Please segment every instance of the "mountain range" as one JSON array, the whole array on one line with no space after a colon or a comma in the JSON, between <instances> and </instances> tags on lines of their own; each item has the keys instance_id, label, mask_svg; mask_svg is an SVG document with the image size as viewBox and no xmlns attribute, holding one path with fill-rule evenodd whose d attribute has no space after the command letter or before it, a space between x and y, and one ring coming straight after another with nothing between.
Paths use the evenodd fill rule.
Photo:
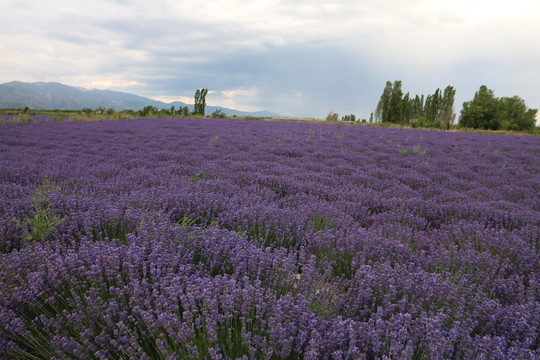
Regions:
<instances>
[{"instance_id":1,"label":"mountain range","mask_svg":"<svg viewBox=\"0 0 540 360\"><path fill-rule=\"evenodd\" d=\"M140 110L147 106L153 106L160 109L165 108L169 109L173 106L177 108L187 106L192 111L193 105L178 101L167 103L128 93L115 91L94 89L90 90L70 86L55 82L38 82L30 83L18 81L0 84L0 109L21 109L27 106L31 109L44 110L79 110L85 108L95 109L99 107L112 108L118 111L127 109ZM268 111L247 112L216 106L206 105L206 114L210 114L220 108L226 115L268 117L279 116L281 115Z\"/></svg>"}]
</instances>

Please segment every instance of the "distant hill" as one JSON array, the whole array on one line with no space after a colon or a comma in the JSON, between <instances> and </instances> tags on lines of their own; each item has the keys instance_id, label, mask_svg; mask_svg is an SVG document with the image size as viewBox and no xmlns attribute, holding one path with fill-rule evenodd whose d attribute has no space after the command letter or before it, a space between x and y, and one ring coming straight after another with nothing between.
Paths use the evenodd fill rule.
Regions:
<instances>
[{"instance_id":1,"label":"distant hill","mask_svg":"<svg viewBox=\"0 0 540 360\"><path fill-rule=\"evenodd\" d=\"M170 103L165 103L129 93L95 89L89 90L53 82L41 82L29 83L17 81L13 81L8 83L0 84L0 109L21 109L27 106L32 109L43 110L79 110L85 108L95 109L99 107L112 108L116 110L140 110L147 106L154 106L160 109L175 106L175 108L187 106L193 111L193 105L188 104L178 101ZM268 117L281 115L268 111L248 112L216 106L206 106L206 114L210 114L218 109L222 109L226 115Z\"/></svg>"}]
</instances>

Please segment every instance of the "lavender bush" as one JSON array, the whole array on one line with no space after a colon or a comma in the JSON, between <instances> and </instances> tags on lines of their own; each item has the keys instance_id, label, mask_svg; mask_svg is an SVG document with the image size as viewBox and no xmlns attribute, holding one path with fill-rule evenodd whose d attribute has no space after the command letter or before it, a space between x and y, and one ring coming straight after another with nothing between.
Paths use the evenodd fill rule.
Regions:
<instances>
[{"instance_id":1,"label":"lavender bush","mask_svg":"<svg viewBox=\"0 0 540 360\"><path fill-rule=\"evenodd\" d=\"M540 142L538 138L309 124L196 119L139 119L98 122L57 122L5 123L0 126L0 357L26 359L389 359L534 359L540 357Z\"/></svg>"}]
</instances>

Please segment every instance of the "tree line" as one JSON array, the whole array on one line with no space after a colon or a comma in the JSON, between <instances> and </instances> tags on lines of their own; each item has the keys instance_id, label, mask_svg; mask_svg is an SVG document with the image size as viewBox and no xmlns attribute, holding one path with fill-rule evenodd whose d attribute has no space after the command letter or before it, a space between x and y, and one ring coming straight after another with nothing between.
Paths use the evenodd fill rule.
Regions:
<instances>
[{"instance_id":1,"label":"tree line","mask_svg":"<svg viewBox=\"0 0 540 360\"><path fill-rule=\"evenodd\" d=\"M411 96L409 92L404 94L402 88L402 81L398 80L393 83L387 81L385 88L376 109L374 118L376 122L387 122L416 127L444 127L448 128L453 122L455 118L454 107L454 101L456 90L451 86L447 86L442 92L439 88L432 94L427 96L419 95Z\"/></svg>"},{"instance_id":2,"label":"tree line","mask_svg":"<svg viewBox=\"0 0 540 360\"><path fill-rule=\"evenodd\" d=\"M173 106L169 109L159 109L154 106L148 106L137 112L137 114L143 117L162 116L164 115L169 116L178 116L182 117L195 116L205 116L206 98L209 89L203 88L201 89L197 89L195 93L193 111L190 111L188 106L182 106L177 109ZM215 113L219 115L223 114L221 110L217 110Z\"/></svg>"},{"instance_id":3,"label":"tree line","mask_svg":"<svg viewBox=\"0 0 540 360\"><path fill-rule=\"evenodd\" d=\"M206 98L209 89L204 88L202 89L197 89L194 98L194 104L192 112L188 106L183 106L176 108L175 106L171 106L171 108L163 108L159 109L158 107L149 105L140 110L135 111L133 110L123 110L122 113L140 117L176 117L205 116ZM95 111L97 114L111 116L119 113L113 108L98 107ZM212 113L212 117L219 118L224 118L225 114L220 108ZM83 112L89 114L94 112L94 110L88 109L82 109Z\"/></svg>"},{"instance_id":4,"label":"tree line","mask_svg":"<svg viewBox=\"0 0 540 360\"><path fill-rule=\"evenodd\" d=\"M421 95L411 96L408 92L404 94L401 80L393 82L387 81L375 112L375 122L400 124L414 127L449 128L455 122L454 102L456 91L454 87L448 86L442 91L438 88L434 93L427 96ZM458 126L465 128L496 130L532 130L535 126L537 109L528 109L523 99L517 96L496 98L493 91L482 85L473 100L464 103L459 119Z\"/></svg>"}]
</instances>

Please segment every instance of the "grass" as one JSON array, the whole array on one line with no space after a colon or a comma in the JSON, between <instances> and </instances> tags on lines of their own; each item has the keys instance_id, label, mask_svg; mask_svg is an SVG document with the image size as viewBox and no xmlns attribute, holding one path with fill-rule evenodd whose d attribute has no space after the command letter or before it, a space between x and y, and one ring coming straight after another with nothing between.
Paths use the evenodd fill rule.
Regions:
<instances>
[{"instance_id":1,"label":"grass","mask_svg":"<svg viewBox=\"0 0 540 360\"><path fill-rule=\"evenodd\" d=\"M33 118L30 115L26 114L20 114L19 113L17 122L34 122Z\"/></svg>"},{"instance_id":2,"label":"grass","mask_svg":"<svg viewBox=\"0 0 540 360\"><path fill-rule=\"evenodd\" d=\"M118 221L112 220L102 225L99 229L97 229L92 231L92 234L94 241L100 241L108 239L116 239L125 244L127 244L127 235L135 230L133 227L128 224Z\"/></svg>"},{"instance_id":3,"label":"grass","mask_svg":"<svg viewBox=\"0 0 540 360\"><path fill-rule=\"evenodd\" d=\"M57 225L61 224L63 220L59 219L58 215L51 209L52 204L47 196L47 192L59 190L48 177L45 177L42 183L37 188L32 198L32 202L30 206L33 216L22 219L13 218L14 220L24 233L23 238L26 246L36 241L41 241L48 237L55 229Z\"/></svg>"},{"instance_id":4,"label":"grass","mask_svg":"<svg viewBox=\"0 0 540 360\"><path fill-rule=\"evenodd\" d=\"M219 136L218 135L214 135L210 140L209 146L212 147L214 144L219 138Z\"/></svg>"},{"instance_id":5,"label":"grass","mask_svg":"<svg viewBox=\"0 0 540 360\"><path fill-rule=\"evenodd\" d=\"M196 175L191 177L186 180L187 183L195 184L200 181L204 178L203 174L201 172L197 172L197 174Z\"/></svg>"},{"instance_id":6,"label":"grass","mask_svg":"<svg viewBox=\"0 0 540 360\"><path fill-rule=\"evenodd\" d=\"M315 231L321 231L333 228L336 226L332 223L332 219L328 217L322 216L318 214L314 214L310 216L310 223L314 230Z\"/></svg>"}]
</instances>

